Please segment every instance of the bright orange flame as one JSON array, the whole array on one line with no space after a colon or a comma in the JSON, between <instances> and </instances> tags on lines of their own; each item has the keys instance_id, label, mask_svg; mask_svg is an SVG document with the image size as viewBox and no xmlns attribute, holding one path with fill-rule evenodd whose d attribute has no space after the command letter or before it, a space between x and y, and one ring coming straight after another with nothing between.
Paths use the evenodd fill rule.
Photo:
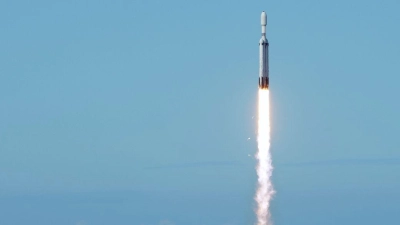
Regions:
<instances>
[{"instance_id":1,"label":"bright orange flame","mask_svg":"<svg viewBox=\"0 0 400 225\"><path fill-rule=\"evenodd\" d=\"M270 202L274 192L271 179L273 169L270 151L270 128L269 89L259 89L258 104L258 135L257 139L258 143L258 151L256 157L258 161L257 169L258 181L258 186L256 194L255 199L257 203L257 208L256 212L257 216L257 225L268 225L272 224L270 220L270 211L269 213Z\"/></svg>"}]
</instances>

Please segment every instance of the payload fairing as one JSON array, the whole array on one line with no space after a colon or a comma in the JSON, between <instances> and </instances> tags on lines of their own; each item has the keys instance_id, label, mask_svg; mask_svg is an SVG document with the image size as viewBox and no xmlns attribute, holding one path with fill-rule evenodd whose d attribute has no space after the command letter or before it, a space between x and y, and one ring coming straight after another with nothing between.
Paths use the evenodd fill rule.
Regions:
<instances>
[{"instance_id":1,"label":"payload fairing","mask_svg":"<svg viewBox=\"0 0 400 225\"><path fill-rule=\"evenodd\" d=\"M260 61L259 74L259 88L262 89L268 89L269 87L269 69L268 50L269 44L266 35L267 16L264 10L261 14L261 22L262 36L259 42Z\"/></svg>"}]
</instances>

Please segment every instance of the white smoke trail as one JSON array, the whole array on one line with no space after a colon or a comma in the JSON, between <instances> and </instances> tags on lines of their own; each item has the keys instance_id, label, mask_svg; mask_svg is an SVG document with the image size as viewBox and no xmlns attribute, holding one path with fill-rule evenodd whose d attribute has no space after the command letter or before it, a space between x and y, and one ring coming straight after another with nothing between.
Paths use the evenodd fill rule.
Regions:
<instances>
[{"instance_id":1,"label":"white smoke trail","mask_svg":"<svg viewBox=\"0 0 400 225\"><path fill-rule=\"evenodd\" d=\"M256 157L258 161L257 169L258 181L258 185L255 197L257 204L256 214L257 216L257 225L272 225L270 218L271 217L269 209L271 199L274 193L271 178L273 169L270 151L270 125L269 102L269 89L259 89L258 104L258 135L257 139L258 143L258 151Z\"/></svg>"}]
</instances>

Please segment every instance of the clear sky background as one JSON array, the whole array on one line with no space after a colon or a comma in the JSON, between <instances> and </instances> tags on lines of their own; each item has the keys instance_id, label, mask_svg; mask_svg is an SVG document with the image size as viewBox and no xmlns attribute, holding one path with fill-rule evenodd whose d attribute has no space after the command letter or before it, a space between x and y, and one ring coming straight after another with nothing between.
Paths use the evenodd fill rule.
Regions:
<instances>
[{"instance_id":1,"label":"clear sky background","mask_svg":"<svg viewBox=\"0 0 400 225\"><path fill-rule=\"evenodd\" d=\"M255 121L258 74L258 43L260 36L260 12L266 9L268 16L267 34L270 44L272 151L275 168L273 178L277 193L272 203L273 220L276 225L354 225L398 224L400 208L400 99L400 43L400 2L396 0L347 0L227 1L140 0L92 1L0 1L0 225L249 225L255 222L253 196L256 182L255 165Z\"/></svg>"}]
</instances>

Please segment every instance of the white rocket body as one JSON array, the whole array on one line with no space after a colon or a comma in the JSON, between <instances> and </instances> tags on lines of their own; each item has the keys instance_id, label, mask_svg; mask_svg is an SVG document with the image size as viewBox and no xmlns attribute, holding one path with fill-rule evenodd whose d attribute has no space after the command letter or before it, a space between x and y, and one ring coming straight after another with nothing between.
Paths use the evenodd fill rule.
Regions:
<instances>
[{"instance_id":1,"label":"white rocket body","mask_svg":"<svg viewBox=\"0 0 400 225\"><path fill-rule=\"evenodd\" d=\"M264 89L268 89L269 87L269 69L268 50L269 44L266 35L267 16L265 12L263 11L261 15L261 24L262 36L259 42L260 63L259 72L259 88Z\"/></svg>"}]
</instances>

